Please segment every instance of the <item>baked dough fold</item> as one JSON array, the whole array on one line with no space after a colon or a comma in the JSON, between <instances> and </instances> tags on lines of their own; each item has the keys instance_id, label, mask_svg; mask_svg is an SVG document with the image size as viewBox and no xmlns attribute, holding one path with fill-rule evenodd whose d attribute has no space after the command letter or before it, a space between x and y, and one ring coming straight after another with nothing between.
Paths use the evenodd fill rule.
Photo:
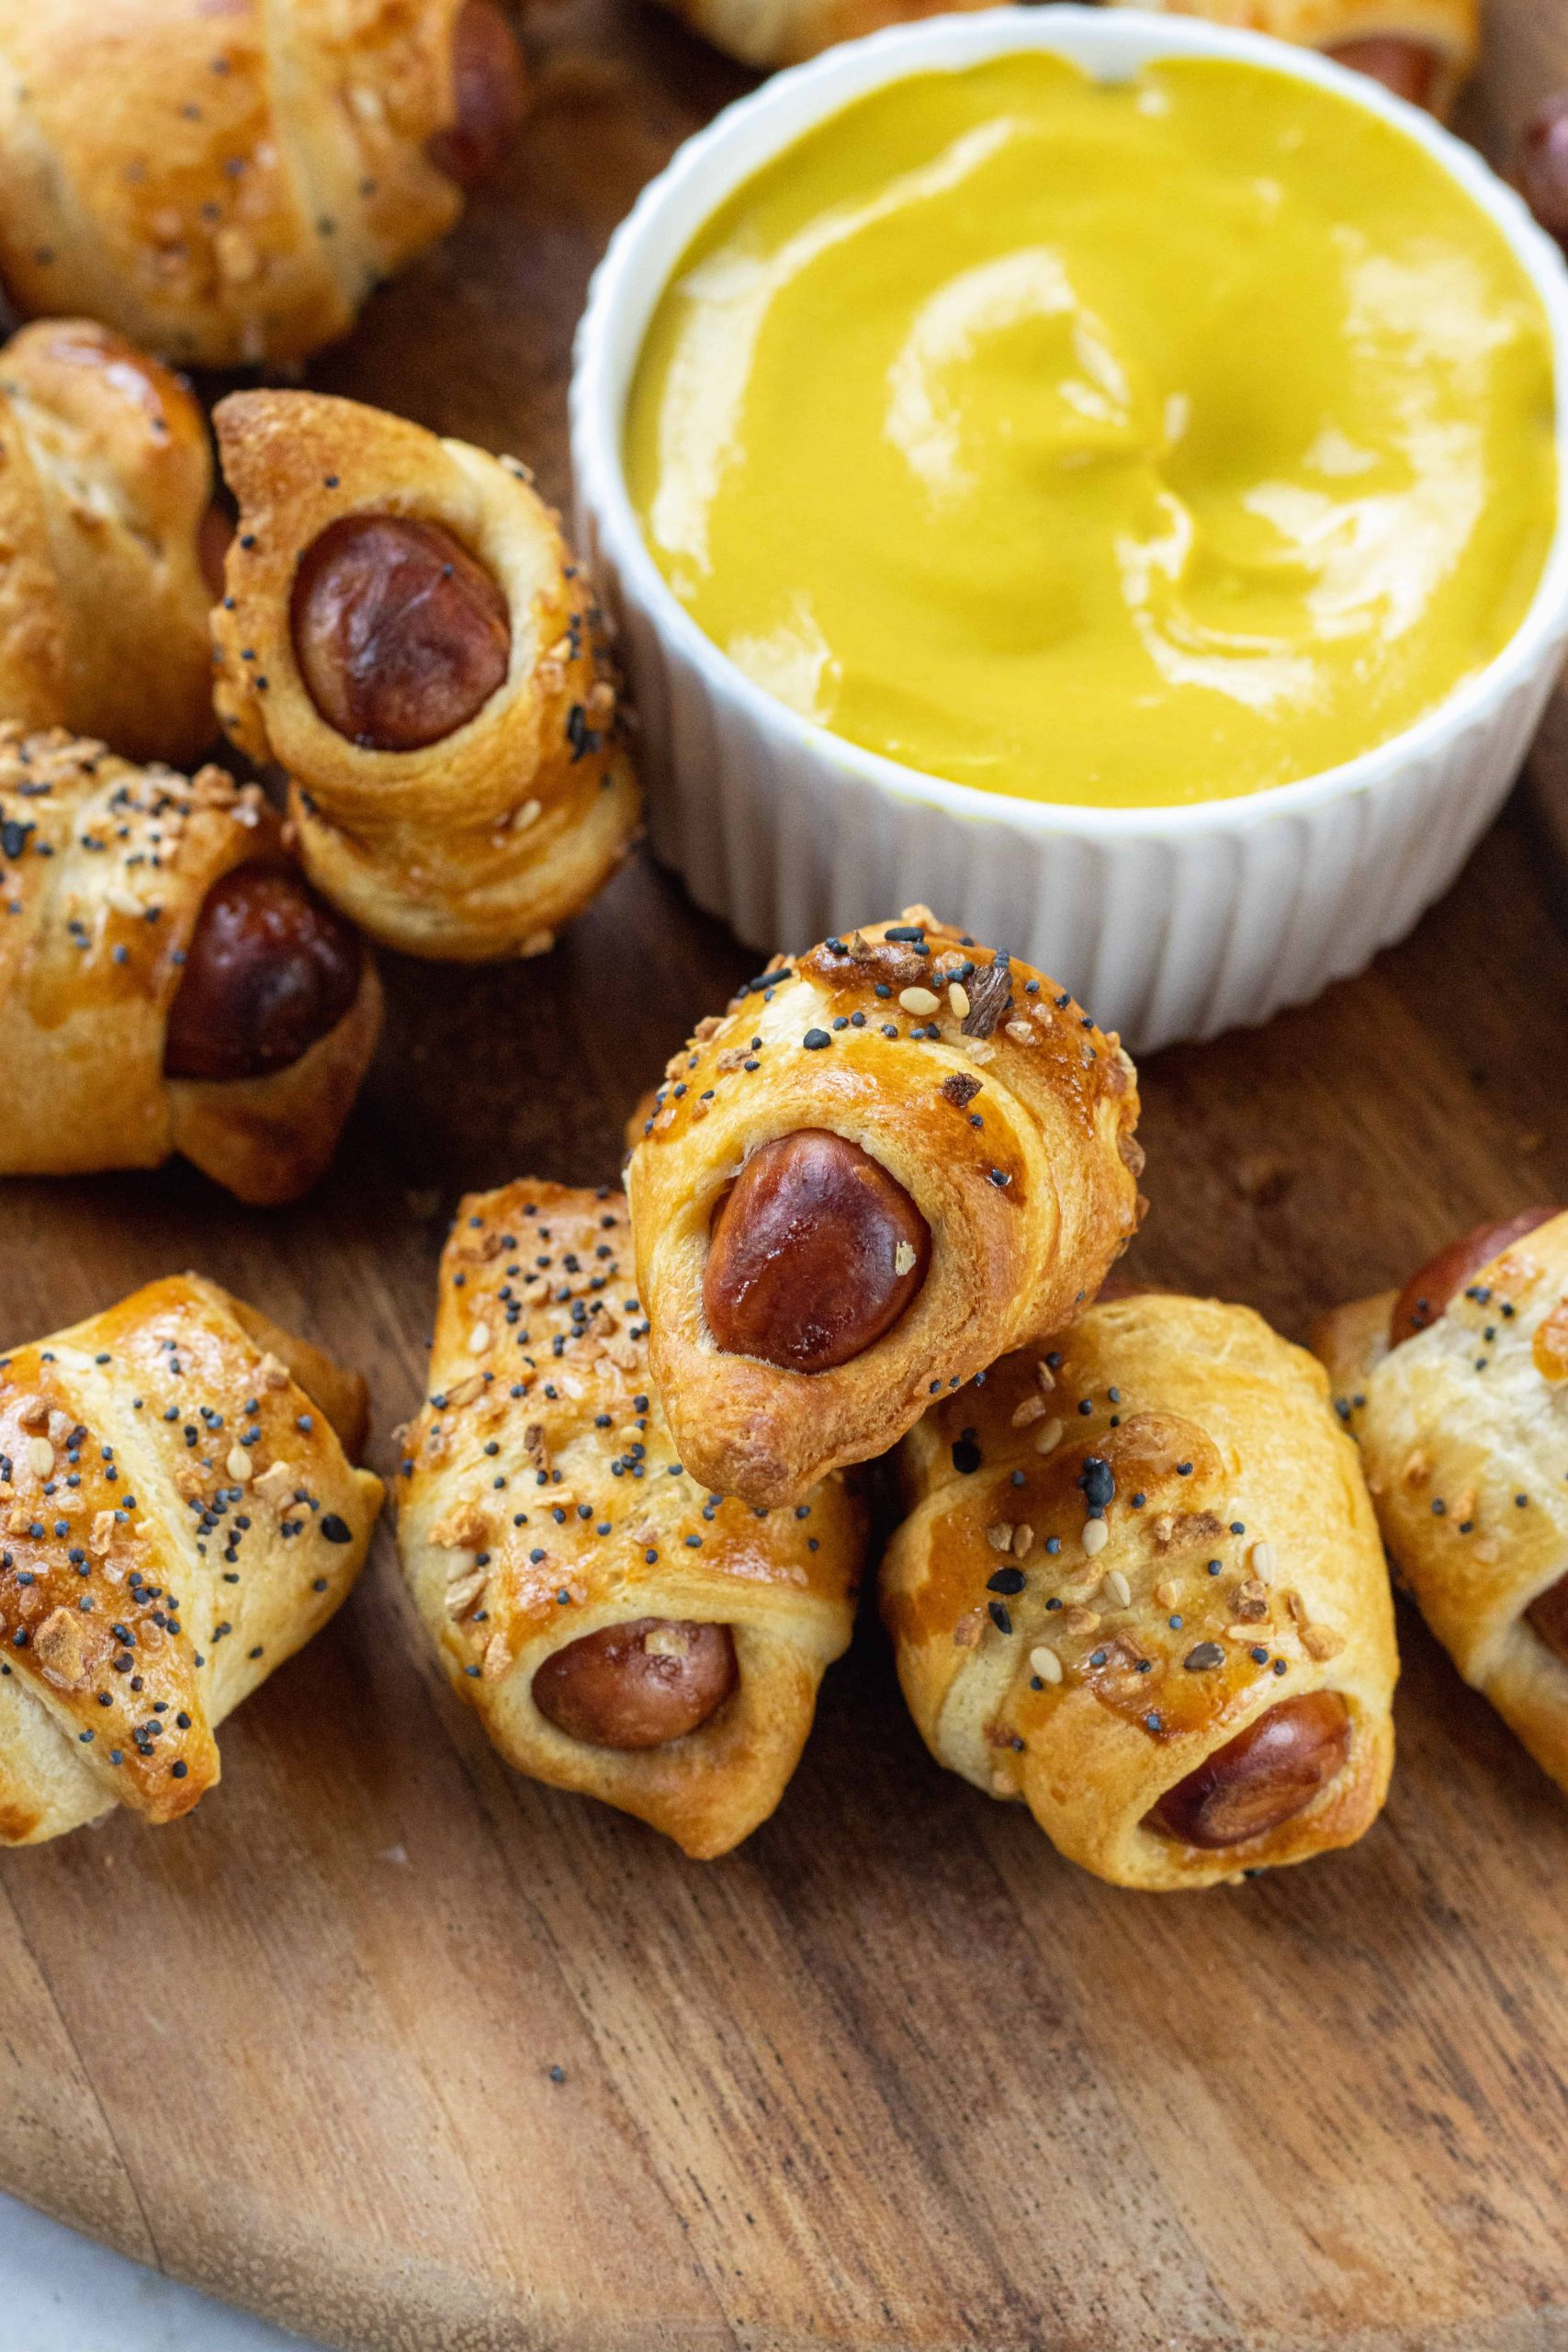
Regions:
<instances>
[{"instance_id":1,"label":"baked dough fold","mask_svg":"<svg viewBox=\"0 0 1568 2352\"><path fill-rule=\"evenodd\" d=\"M799 62L840 42L858 39L886 26L951 12L952 0L666 0L666 4L694 31L745 65L768 70ZM968 9L993 4L991 0L957 0L958 8Z\"/></svg>"},{"instance_id":2,"label":"baked dough fold","mask_svg":"<svg viewBox=\"0 0 1568 2352\"><path fill-rule=\"evenodd\" d=\"M338 1023L290 1066L264 1078L221 1080L167 1078L163 1068L169 1013L202 903L215 881L236 866L279 852L278 822L257 791L209 766L190 780L165 768L132 766L92 741L0 726L0 1014L6 1039L6 1085L0 1094L0 1174L66 1174L155 1166L179 1151L245 1202L266 1205L296 1198L323 1173L374 1048L382 1013L379 983L367 949L357 997Z\"/></svg>"},{"instance_id":3,"label":"baked dough fold","mask_svg":"<svg viewBox=\"0 0 1568 2352\"><path fill-rule=\"evenodd\" d=\"M0 0L0 278L26 314L79 311L106 321L172 360L215 368L298 359L347 331L370 290L448 231L461 211L461 192L427 155L425 143L457 119L454 32L462 0Z\"/></svg>"},{"instance_id":4,"label":"baked dough fold","mask_svg":"<svg viewBox=\"0 0 1568 2352\"><path fill-rule=\"evenodd\" d=\"M184 764L198 757L216 734L201 537L212 500L213 469L206 421L189 389L158 363L92 321L59 320L24 327L0 352L0 717L35 727L56 725L110 742L123 756Z\"/></svg>"},{"instance_id":5,"label":"baked dough fold","mask_svg":"<svg viewBox=\"0 0 1568 2352\"><path fill-rule=\"evenodd\" d=\"M373 408L315 393L260 392L231 395L215 413L223 471L240 503L240 527L228 557L227 594L213 616L218 716L233 741L253 758L284 769L301 855L311 880L374 937L412 955L460 960L501 958L548 949L556 929L591 899L620 862L637 831L640 798L620 733L601 614L591 583L523 468ZM394 515L443 526L490 571L511 612L511 651L506 678L467 724L420 751L378 751L341 734L319 713L299 668L290 615L299 558L332 524L353 514Z\"/></svg>"},{"instance_id":6,"label":"baked dough fold","mask_svg":"<svg viewBox=\"0 0 1568 2352\"><path fill-rule=\"evenodd\" d=\"M1374 1518L1353 1447L1334 1418L1322 1369L1247 1308L1199 1299L1143 1294L1094 1306L1050 1346L1014 1353L977 1384L935 1406L905 1442L901 1465L910 1510L886 1554L880 1591L903 1689L920 1733L937 1759L996 1797L1022 1800L1061 1853L1116 1884L1157 1890L1206 1885L1353 1843L1382 1807L1393 1759L1392 1693L1397 1670L1391 1598ZM1303 1810L1265 1836L1214 1851L1180 1844L1146 1821L1160 1798L1277 1704L1320 1690L1339 1694L1350 1714L1350 1747L1343 1769Z\"/></svg>"},{"instance_id":7,"label":"baked dough fold","mask_svg":"<svg viewBox=\"0 0 1568 2352\"><path fill-rule=\"evenodd\" d=\"M1430 1326L1390 1350L1393 1294L1355 1303L1322 1319L1313 1343L1330 1373L1341 1417L1359 1441L1383 1536L1403 1582L1464 1679L1491 1702L1546 1772L1568 1792L1568 1665L1540 1637L1525 1613L1568 1573L1568 1213L1517 1240L1475 1272Z\"/></svg>"},{"instance_id":8,"label":"baked dough fold","mask_svg":"<svg viewBox=\"0 0 1568 2352\"><path fill-rule=\"evenodd\" d=\"M1430 51L1438 63L1430 97L1431 110L1446 117L1478 59L1481 35L1479 0L1108 0L1111 6L1145 6L1160 12L1196 17L1216 24L1260 31L1286 40L1325 51L1361 42L1392 40Z\"/></svg>"},{"instance_id":9,"label":"baked dough fold","mask_svg":"<svg viewBox=\"0 0 1568 2352\"><path fill-rule=\"evenodd\" d=\"M1478 0L1108 0L1112 6L1145 6L1158 11L1200 17L1212 22L1269 32L1277 37L1325 49L1364 40L1405 39L1432 51L1439 61L1438 110L1446 112L1463 80L1473 66L1479 48ZM684 22L726 52L753 68L771 69L800 62L840 41L860 38L885 26L948 12L939 0L666 0ZM987 0L957 0L961 9L983 6Z\"/></svg>"},{"instance_id":10,"label":"baked dough fold","mask_svg":"<svg viewBox=\"0 0 1568 2352\"><path fill-rule=\"evenodd\" d=\"M0 1357L0 1635L7 1668L0 1682L0 1844L40 1843L121 1804L156 1824L186 1814L220 1777L215 1730L226 1716L332 1616L359 1573L382 1498L380 1482L346 1457L364 1440L365 1384L209 1281L188 1274L152 1283L98 1316Z\"/></svg>"},{"instance_id":11,"label":"baked dough fold","mask_svg":"<svg viewBox=\"0 0 1568 2352\"><path fill-rule=\"evenodd\" d=\"M496 1747L518 1770L555 1786L591 1794L648 1822L702 1860L728 1852L774 1810L801 1756L824 1669L848 1646L865 1543L864 1509L836 1476L789 1511L762 1512L708 1493L678 1462L649 1367L645 1329L633 1295L626 1203L620 1194L526 1181L464 1200L443 1257L428 1398L408 1431L398 1485L400 1554L414 1600L455 1690L475 1708ZM533 1680L547 1659L602 1628L649 1618L730 1627L739 1673L735 1690L708 1722L666 1745L630 1752L571 1738L534 1702Z\"/></svg>"},{"instance_id":12,"label":"baked dough fold","mask_svg":"<svg viewBox=\"0 0 1568 2352\"><path fill-rule=\"evenodd\" d=\"M1130 1058L1061 989L1028 966L983 947L919 908L772 966L675 1055L628 1165L627 1182L654 1371L682 1458L708 1484L759 1505L787 1505L829 1471L886 1453L941 1391L957 1387L1027 1336L1053 1329L1096 1292L1139 1222L1136 1077ZM702 1293L713 1216L738 1172L760 1145L812 1127L845 1137L882 1165L912 1201L931 1231L931 1267L913 1302L883 1337L835 1369L804 1373L717 1348L707 1323Z\"/></svg>"}]
</instances>

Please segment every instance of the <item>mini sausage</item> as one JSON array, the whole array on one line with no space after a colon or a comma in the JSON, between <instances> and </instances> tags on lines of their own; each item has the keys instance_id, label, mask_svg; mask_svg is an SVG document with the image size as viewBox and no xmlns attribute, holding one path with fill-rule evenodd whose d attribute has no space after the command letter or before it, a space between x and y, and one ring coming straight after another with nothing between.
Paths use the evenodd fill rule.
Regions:
<instances>
[{"instance_id":1,"label":"mini sausage","mask_svg":"<svg viewBox=\"0 0 1568 2352\"><path fill-rule=\"evenodd\" d=\"M329 727L369 749L404 752L440 741L471 720L506 677L511 653L511 621L505 598L491 574L444 526L411 517L363 514L342 517L316 539L299 561L290 606L295 654L311 701Z\"/></svg>"},{"instance_id":2,"label":"mini sausage","mask_svg":"<svg viewBox=\"0 0 1568 2352\"><path fill-rule=\"evenodd\" d=\"M210 889L199 913L168 1020L164 1069L173 1078L227 1080L261 1077L288 1066L337 1025L355 1001L361 980L363 956L358 934L295 870L281 862L257 861L229 871Z\"/></svg>"},{"instance_id":3,"label":"mini sausage","mask_svg":"<svg viewBox=\"0 0 1568 2352\"><path fill-rule=\"evenodd\" d=\"M221 503L213 500L204 513L197 533L197 558L204 582L215 603L224 593L226 558L234 532L233 520Z\"/></svg>"},{"instance_id":4,"label":"mini sausage","mask_svg":"<svg viewBox=\"0 0 1568 2352\"><path fill-rule=\"evenodd\" d=\"M1522 1212L1509 1219L1479 1227L1441 1252L1413 1275L1402 1292L1390 1319L1390 1345L1395 1347L1438 1321L1450 1302L1482 1267L1561 1212L1554 1208L1537 1208Z\"/></svg>"},{"instance_id":5,"label":"mini sausage","mask_svg":"<svg viewBox=\"0 0 1568 2352\"><path fill-rule=\"evenodd\" d=\"M847 1363L887 1332L912 1302L926 1277L931 1250L929 1228L910 1197L881 1164L850 1140L825 1130L803 1129L761 1147L748 1159L714 1217L702 1292L707 1322L718 1348L807 1374Z\"/></svg>"},{"instance_id":6,"label":"mini sausage","mask_svg":"<svg viewBox=\"0 0 1568 2352\"><path fill-rule=\"evenodd\" d=\"M511 28L495 0L464 0L454 27L453 55L456 114L453 123L430 138L425 150L438 169L467 191L495 175L510 152L526 107L526 81L523 60Z\"/></svg>"},{"instance_id":7,"label":"mini sausage","mask_svg":"<svg viewBox=\"0 0 1568 2352\"><path fill-rule=\"evenodd\" d=\"M1564 1577L1529 1605L1525 1613L1525 1618L1540 1639L1558 1657L1568 1663L1568 1575Z\"/></svg>"},{"instance_id":8,"label":"mini sausage","mask_svg":"<svg viewBox=\"0 0 1568 2352\"><path fill-rule=\"evenodd\" d=\"M575 1641L547 1659L533 1677L533 1697L541 1713L568 1736L591 1745L623 1750L642 1750L662 1746L694 1731L712 1717L737 1686L738 1666L731 1629L727 1625L648 1617L609 1626Z\"/></svg>"},{"instance_id":9,"label":"mini sausage","mask_svg":"<svg viewBox=\"0 0 1568 2352\"><path fill-rule=\"evenodd\" d=\"M1540 224L1568 251L1568 91L1551 98L1528 125L1521 141L1518 175L1520 189Z\"/></svg>"},{"instance_id":10,"label":"mini sausage","mask_svg":"<svg viewBox=\"0 0 1568 2352\"><path fill-rule=\"evenodd\" d=\"M1217 1751L1161 1798L1147 1818L1149 1826L1183 1843L1206 1849L1227 1848L1261 1838L1301 1812L1342 1770L1350 1748L1350 1718L1344 1700L1337 1693L1319 1691L1280 1702Z\"/></svg>"},{"instance_id":11,"label":"mini sausage","mask_svg":"<svg viewBox=\"0 0 1568 2352\"><path fill-rule=\"evenodd\" d=\"M1442 58L1430 45L1404 38L1379 37L1357 40L1328 48L1326 55L1376 81L1407 101L1430 112Z\"/></svg>"}]
</instances>

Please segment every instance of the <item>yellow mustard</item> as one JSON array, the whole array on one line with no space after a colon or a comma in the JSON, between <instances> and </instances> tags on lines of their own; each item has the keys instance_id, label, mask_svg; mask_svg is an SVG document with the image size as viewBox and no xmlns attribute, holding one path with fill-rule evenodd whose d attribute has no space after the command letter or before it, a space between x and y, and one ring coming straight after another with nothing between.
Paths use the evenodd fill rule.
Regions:
<instances>
[{"instance_id":1,"label":"yellow mustard","mask_svg":"<svg viewBox=\"0 0 1568 2352\"><path fill-rule=\"evenodd\" d=\"M1336 95L1247 64L1183 59L1109 88L1048 54L1014 53L969 70L908 78L850 107L758 172L697 235L658 305L635 376L626 435L629 484L650 549L679 598L734 662L784 703L852 741L954 782L1048 800L1141 807L1239 795L1319 772L1388 740L1504 647L1538 587L1556 514L1552 360L1543 304L1492 221L1408 139Z\"/></svg>"}]
</instances>

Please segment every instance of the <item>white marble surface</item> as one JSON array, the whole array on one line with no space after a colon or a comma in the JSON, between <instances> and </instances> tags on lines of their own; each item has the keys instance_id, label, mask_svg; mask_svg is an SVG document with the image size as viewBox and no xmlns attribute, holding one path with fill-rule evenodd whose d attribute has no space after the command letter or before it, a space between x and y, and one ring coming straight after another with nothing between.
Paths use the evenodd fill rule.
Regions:
<instances>
[{"instance_id":1,"label":"white marble surface","mask_svg":"<svg viewBox=\"0 0 1568 2352\"><path fill-rule=\"evenodd\" d=\"M0 2352L310 2352L302 2341L143 2269L0 2194Z\"/></svg>"}]
</instances>

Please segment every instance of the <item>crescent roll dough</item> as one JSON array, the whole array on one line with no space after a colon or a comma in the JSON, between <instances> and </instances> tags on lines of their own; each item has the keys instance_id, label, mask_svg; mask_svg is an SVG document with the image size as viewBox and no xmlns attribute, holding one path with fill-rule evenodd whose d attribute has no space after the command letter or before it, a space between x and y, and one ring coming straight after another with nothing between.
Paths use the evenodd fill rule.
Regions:
<instances>
[{"instance_id":1,"label":"crescent roll dough","mask_svg":"<svg viewBox=\"0 0 1568 2352\"><path fill-rule=\"evenodd\" d=\"M6 1665L0 1682L0 1844L49 1839L122 1804L156 1824L186 1814L220 1777L216 1726L326 1622L353 1585L365 1556L383 1492L376 1476L351 1467L344 1448L363 1442L365 1384L198 1275L155 1281L102 1314L0 1358L0 1624Z\"/></svg>"},{"instance_id":2,"label":"crescent roll dough","mask_svg":"<svg viewBox=\"0 0 1568 2352\"><path fill-rule=\"evenodd\" d=\"M897 923L879 923L772 966L671 1059L654 1111L630 1159L627 1182L654 1370L681 1455L707 1484L757 1504L786 1505L833 1468L870 1459L891 1448L940 1391L957 1388L1028 1335L1053 1329L1097 1290L1139 1222L1136 1074L1128 1057L1052 981L912 908ZM704 1311L704 1278L715 1214L735 1177L757 1148L802 1129L824 1129L858 1146L904 1189L931 1231L931 1266L913 1301L883 1337L834 1369L801 1372L717 1347Z\"/></svg>"},{"instance_id":3,"label":"crescent roll dough","mask_svg":"<svg viewBox=\"0 0 1568 2352\"><path fill-rule=\"evenodd\" d=\"M278 847L278 824L258 793L209 766L189 780L165 768L131 766L92 741L0 726L0 1016L6 1041L6 1084L0 1091L0 1174L63 1174L154 1166L179 1151L245 1202L264 1204L294 1199L323 1172L374 1047L380 1023L380 988L367 950L358 995L342 1021L290 1066L264 1078L218 1081L164 1077L167 1019L204 898L221 875Z\"/></svg>"},{"instance_id":4,"label":"crescent roll dough","mask_svg":"<svg viewBox=\"0 0 1568 2352\"><path fill-rule=\"evenodd\" d=\"M1568 1666L1538 1634L1525 1614L1568 1570L1568 1216L1562 1214L1511 1246L1475 1273L1431 1326L1391 1351L1389 1327L1395 1294L1357 1303L1323 1319L1313 1342L1330 1373L1343 1419L1358 1439L1385 1542L1405 1586L1464 1679L1491 1702L1546 1772L1568 1792Z\"/></svg>"},{"instance_id":5,"label":"crescent roll dough","mask_svg":"<svg viewBox=\"0 0 1568 2352\"><path fill-rule=\"evenodd\" d=\"M882 1571L882 1599L908 1706L933 1756L993 1795L1024 1801L1060 1852L1116 1884L1157 1889L1201 1886L1354 1842L1382 1807L1393 1756L1390 1703L1397 1669L1390 1593L1371 1506L1318 1365L1243 1306L1143 1294L1095 1306L1050 1348L1012 1354L976 1387L936 1405L906 1442L902 1461L911 1512L892 1539ZM1350 1747L1342 1770L1304 1809L1266 1836L1214 1851L1184 1845L1145 1824L1152 1806L1207 1759L1280 1702L1321 1691L1338 1693L1350 1713Z\"/></svg>"},{"instance_id":6,"label":"crescent roll dough","mask_svg":"<svg viewBox=\"0 0 1568 2352\"><path fill-rule=\"evenodd\" d=\"M42 322L22 330L0 352L0 716L34 727L58 724L105 740L128 757L184 763L197 757L215 735L206 586L200 543L213 492L210 445L200 406L176 377L109 331L85 320Z\"/></svg>"},{"instance_id":7,"label":"crescent roll dough","mask_svg":"<svg viewBox=\"0 0 1568 2352\"><path fill-rule=\"evenodd\" d=\"M856 39L886 26L950 12L953 0L666 0L666 4L694 30L744 64L766 70L799 62L837 43ZM967 9L993 4L992 0L957 0L957 6Z\"/></svg>"},{"instance_id":8,"label":"crescent roll dough","mask_svg":"<svg viewBox=\"0 0 1568 2352\"><path fill-rule=\"evenodd\" d=\"M311 880L375 937L411 954L467 961L529 954L549 947L556 928L590 900L618 865L636 831L640 800L618 729L601 616L591 585L523 468L377 410L319 394L255 392L229 397L215 413L223 469L242 509L222 605L212 616L218 653L216 698L221 724L247 754L288 771L292 820ZM505 680L468 723L422 751L372 750L337 731L319 712L299 673L291 622L291 597L299 557L335 521L356 514L406 517L445 526L488 571L510 609L512 647Z\"/></svg>"},{"instance_id":9,"label":"crescent roll dough","mask_svg":"<svg viewBox=\"0 0 1568 2352\"><path fill-rule=\"evenodd\" d=\"M648 1366L645 1329L633 1295L626 1204L621 1195L524 1181L464 1201L443 1257L429 1397L408 1433L399 1489L400 1553L415 1601L451 1680L510 1764L551 1785L592 1794L651 1824L703 1860L728 1851L775 1809L803 1749L823 1671L848 1645L863 1555L864 1513L837 1476L814 1488L795 1510L765 1513L710 1494L678 1462ZM534 1679L547 1661L601 1629L649 1618L730 1628L738 1670L737 1687L707 1722L664 1745L628 1751L570 1737L534 1702Z\"/></svg>"},{"instance_id":10,"label":"crescent roll dough","mask_svg":"<svg viewBox=\"0 0 1568 2352\"><path fill-rule=\"evenodd\" d=\"M0 0L0 278L25 313L86 312L176 361L218 368L299 358L346 331L370 290L448 231L461 211L461 192L427 155L426 141L457 118L453 40L460 0Z\"/></svg>"},{"instance_id":11,"label":"crescent roll dough","mask_svg":"<svg viewBox=\"0 0 1568 2352\"><path fill-rule=\"evenodd\" d=\"M1430 51L1438 62L1430 101L1434 112L1446 115L1476 62L1480 45L1479 0L1108 0L1111 6L1143 6L1161 12L1197 17L1216 24L1258 30L1301 45L1327 50L1371 40L1394 40Z\"/></svg>"}]
</instances>

